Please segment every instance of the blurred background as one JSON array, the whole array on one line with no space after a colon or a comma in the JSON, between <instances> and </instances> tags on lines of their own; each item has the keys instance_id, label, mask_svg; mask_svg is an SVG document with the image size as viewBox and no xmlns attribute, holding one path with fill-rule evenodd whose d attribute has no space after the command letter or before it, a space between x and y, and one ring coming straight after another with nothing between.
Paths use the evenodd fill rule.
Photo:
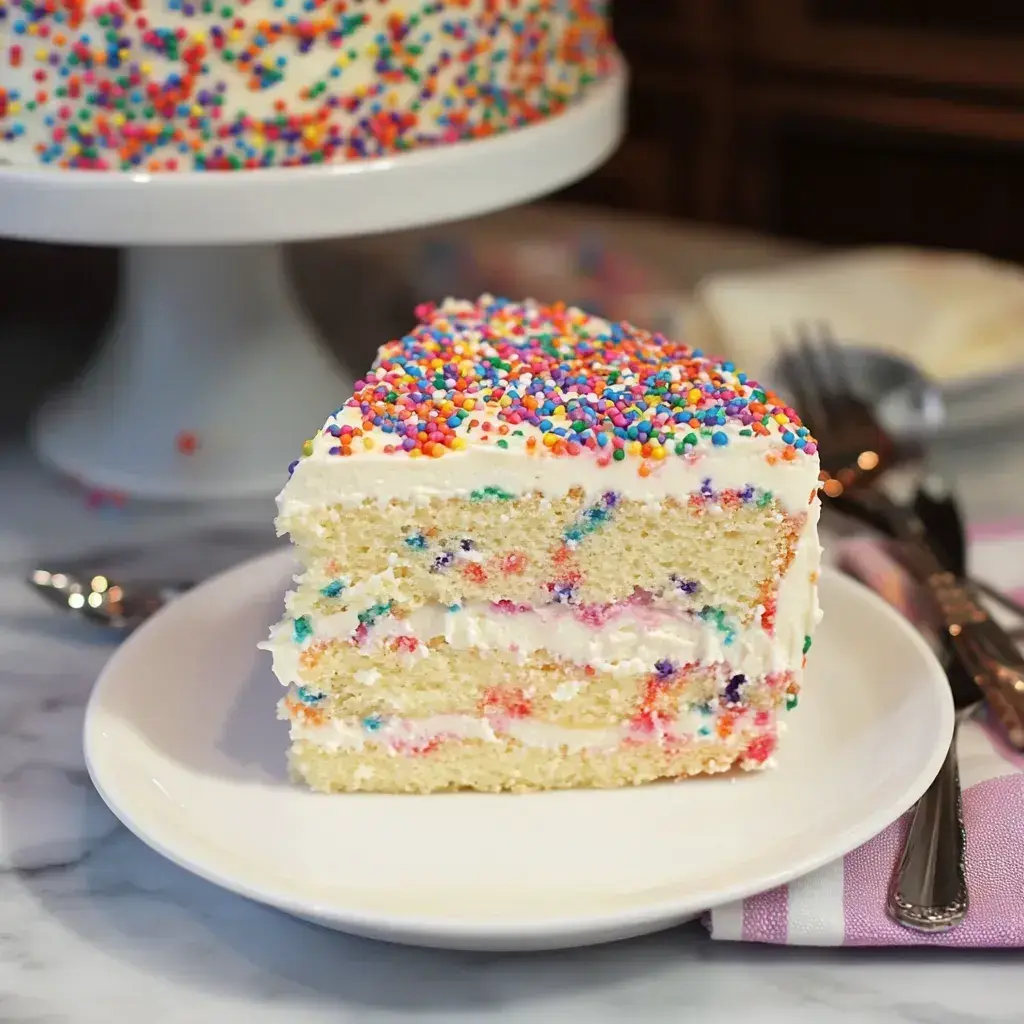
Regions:
<instances>
[{"instance_id":1,"label":"blurred background","mask_svg":"<svg viewBox=\"0 0 1024 1024\"><path fill-rule=\"evenodd\" d=\"M708 309L693 305L701 283L716 275L780 265L827 250L861 246L903 246L898 272L914 277L922 247L963 250L1005 261L1024 260L1024 205L1016 199L1024 173L1024 7L1000 0L631 0L614 4L614 31L632 69L628 138L610 162L585 180L538 206L442 228L357 242L329 242L291 247L294 282L319 327L343 362L359 370L381 338L407 327L413 301L452 292L470 294L486 289L518 297L560 298L677 333L702 336ZM0 429L17 432L46 393L85 365L112 306L117 270L117 252L0 240L0 339L6 367ZM959 343L987 350L982 369L989 373L1024 361L1024 284L1011 267L974 259L957 267L955 286L937 281L931 294L1001 281L996 312L985 312L981 343L960 331ZM942 343L923 339L911 355L939 377L971 376L970 367L946 365L952 345L929 361L927 353ZM869 281L892 279L883 258L862 268ZM891 348L891 338L862 339Z\"/></svg>"},{"instance_id":2,"label":"blurred background","mask_svg":"<svg viewBox=\"0 0 1024 1024\"><path fill-rule=\"evenodd\" d=\"M1024 259L1024 208L1015 199L1024 169L1024 5L1000 0L641 0L614 5L615 32L633 72L628 142L605 168L571 191L580 199L648 213L737 226L836 245L896 242L971 249L1010 259Z\"/></svg>"}]
</instances>

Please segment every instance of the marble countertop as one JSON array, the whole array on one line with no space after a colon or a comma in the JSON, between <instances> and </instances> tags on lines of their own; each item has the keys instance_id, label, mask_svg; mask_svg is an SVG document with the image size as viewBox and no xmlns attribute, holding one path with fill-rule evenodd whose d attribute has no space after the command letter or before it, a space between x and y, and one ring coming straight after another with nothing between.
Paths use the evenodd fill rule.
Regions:
<instances>
[{"instance_id":1,"label":"marble countertop","mask_svg":"<svg viewBox=\"0 0 1024 1024\"><path fill-rule=\"evenodd\" d=\"M111 650L111 642L50 612L21 582L26 567L116 548L143 550L147 569L209 572L272 544L269 501L199 508L130 504L125 508L86 508L81 495L44 473L20 447L0 448L0 1021L4 1024L107 1024L112 1020L137 1020L152 1024L224 1022L387 1021L603 1022L620 1020L726 1022L959 1024L1024 1020L1024 974L1019 953L771 948L711 942L699 925L610 946L557 953L497 956L408 949L369 942L322 930L219 890L165 861L122 828L94 793L84 768L80 739L83 708L94 679ZM946 467L957 471L969 518L991 520L1013 514L1020 489L988 486L1024 475L1024 454L992 446ZM115 567L131 558L108 554L101 564Z\"/></svg>"}]
</instances>

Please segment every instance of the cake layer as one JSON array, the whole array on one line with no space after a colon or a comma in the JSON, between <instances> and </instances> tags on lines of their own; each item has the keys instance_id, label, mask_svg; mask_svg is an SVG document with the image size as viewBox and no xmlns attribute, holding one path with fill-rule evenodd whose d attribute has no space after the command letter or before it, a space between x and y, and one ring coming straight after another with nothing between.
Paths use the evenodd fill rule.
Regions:
<instances>
[{"instance_id":1,"label":"cake layer","mask_svg":"<svg viewBox=\"0 0 1024 1024\"><path fill-rule=\"evenodd\" d=\"M807 536L808 570L817 569L816 498L809 486L800 514L783 514L771 496L753 490L719 492L710 483L684 503L671 498L655 504L631 499L610 491L592 503L581 493L550 500L534 495L514 499L507 495L430 502L422 505L395 502L383 507L331 507L300 516L281 515L278 528L290 532L302 560L318 574L318 589L333 587L341 600L352 603L351 590L365 584L374 597L402 599L403 594L445 605L504 600L536 606L556 600L601 605L631 599L638 591L675 597L698 609L712 605L746 624L774 593L776 580L787 572L803 534Z\"/></svg>"},{"instance_id":2,"label":"cake layer","mask_svg":"<svg viewBox=\"0 0 1024 1024\"><path fill-rule=\"evenodd\" d=\"M727 664L676 664L661 660L646 671L627 676L615 675L568 662L555 662L534 656L522 664L508 654L481 654L475 651L440 652L433 658L403 663L390 652L374 657L351 656L338 652L302 672L303 680L291 690L289 701L328 716L364 718L396 715L419 717L440 714L510 714L573 726L614 723L648 713L673 714L681 707L724 701L734 706L774 709L792 702L798 690L798 669L749 676L734 672Z\"/></svg>"},{"instance_id":3,"label":"cake layer","mask_svg":"<svg viewBox=\"0 0 1024 1024\"><path fill-rule=\"evenodd\" d=\"M819 614L815 595L820 551L814 529L818 508L813 506L785 575L758 588L761 601L746 613L746 625L719 605L704 604L705 583L687 580L657 598L642 590L617 603L585 604L569 593L563 602L529 605L509 600L440 604L417 592L415 583L400 565L351 588L332 576L338 565L316 566L300 578L298 589L287 598L288 615L273 630L266 647L273 652L275 672L284 683L305 683L329 692L352 687L367 657L383 659L373 670L404 685L409 678L443 679L449 649L501 657L500 666L525 666L532 657L539 663L568 663L568 672L595 672L622 679L650 673L658 662L717 664L750 677L800 669Z\"/></svg>"},{"instance_id":4,"label":"cake layer","mask_svg":"<svg viewBox=\"0 0 1024 1024\"><path fill-rule=\"evenodd\" d=\"M0 0L0 161L92 169L223 170L347 161L488 136L555 115L610 69L615 59L604 0L468 0L410 3L406 0L136 0L73 0L49 4L31 0Z\"/></svg>"},{"instance_id":5,"label":"cake layer","mask_svg":"<svg viewBox=\"0 0 1024 1024\"><path fill-rule=\"evenodd\" d=\"M559 683L600 679L621 690L659 670L666 675L699 664L724 676L723 684L739 672L751 678L801 669L809 634L795 635L791 644L781 644L758 627L723 633L717 623L649 609L644 616L624 616L628 621L588 627L555 607L508 616L512 620L504 630L500 612L484 608L476 625L467 622L478 614L469 607L450 613L436 607L424 608L383 630L384 620L366 635L365 643L323 636L304 644L297 643L284 624L266 646L273 653L275 674L285 683L299 683L330 693L352 690L441 686L454 671L497 683L506 675L523 679L527 673L544 673ZM424 620L435 620L442 631L424 630L418 638L411 624ZM488 638L479 627L481 623L495 628ZM646 623L651 623L649 635L643 632Z\"/></svg>"},{"instance_id":6,"label":"cake layer","mask_svg":"<svg viewBox=\"0 0 1024 1024\"><path fill-rule=\"evenodd\" d=\"M319 791L434 792L455 789L490 791L634 785L661 779L727 771L734 766L749 770L765 767L774 752L779 725L765 712L758 719L735 720L721 730L688 722L667 722L660 733L639 734L626 727L615 729L571 730L514 723L498 731L481 719L445 717L418 723L396 723L385 737L367 741L348 725L293 725L289 765L292 776Z\"/></svg>"}]
</instances>

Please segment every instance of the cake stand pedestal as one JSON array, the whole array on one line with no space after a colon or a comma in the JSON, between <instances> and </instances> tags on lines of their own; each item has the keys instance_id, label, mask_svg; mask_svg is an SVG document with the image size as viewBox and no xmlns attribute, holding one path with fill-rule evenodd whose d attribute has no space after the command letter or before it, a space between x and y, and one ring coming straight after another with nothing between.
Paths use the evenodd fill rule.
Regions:
<instances>
[{"instance_id":1,"label":"cake stand pedestal","mask_svg":"<svg viewBox=\"0 0 1024 1024\"><path fill-rule=\"evenodd\" d=\"M0 167L0 236L83 244L125 246L118 306L96 361L72 387L46 404L34 420L33 445L43 460L90 486L143 498L198 499L267 495L281 488L285 468L303 442L351 392L352 377L329 356L293 296L284 271L283 242L365 235L470 217L539 197L587 174L614 150L624 129L625 69L592 88L585 99L551 120L492 138L360 163L233 173L130 174Z\"/></svg>"}]
</instances>

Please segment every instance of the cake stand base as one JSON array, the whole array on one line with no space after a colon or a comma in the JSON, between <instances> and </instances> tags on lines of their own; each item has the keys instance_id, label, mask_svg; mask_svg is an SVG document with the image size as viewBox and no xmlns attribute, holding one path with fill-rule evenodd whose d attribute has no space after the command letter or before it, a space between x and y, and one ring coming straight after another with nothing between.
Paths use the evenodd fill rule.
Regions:
<instances>
[{"instance_id":1,"label":"cake stand base","mask_svg":"<svg viewBox=\"0 0 1024 1024\"><path fill-rule=\"evenodd\" d=\"M321 348L317 335L293 297L285 272L282 246L205 246L127 248L118 306L97 359L76 386L46 404L34 422L33 443L42 458L61 471L96 488L152 499L202 499L268 495L283 486L288 463L298 455L302 442L319 428L325 415L352 393L352 378Z\"/></svg>"},{"instance_id":2,"label":"cake stand base","mask_svg":"<svg viewBox=\"0 0 1024 1024\"><path fill-rule=\"evenodd\" d=\"M611 155L623 133L627 72L621 66L565 112L539 123L487 138L344 164L225 173L153 174L0 167L0 236L128 247L118 311L96 364L83 379L38 414L34 429L35 450L49 463L90 486L143 498L196 500L276 493L301 445L351 393L351 381L326 354L290 294L283 269L281 242L333 237L354 237L465 218L528 201L579 179Z\"/></svg>"}]
</instances>

